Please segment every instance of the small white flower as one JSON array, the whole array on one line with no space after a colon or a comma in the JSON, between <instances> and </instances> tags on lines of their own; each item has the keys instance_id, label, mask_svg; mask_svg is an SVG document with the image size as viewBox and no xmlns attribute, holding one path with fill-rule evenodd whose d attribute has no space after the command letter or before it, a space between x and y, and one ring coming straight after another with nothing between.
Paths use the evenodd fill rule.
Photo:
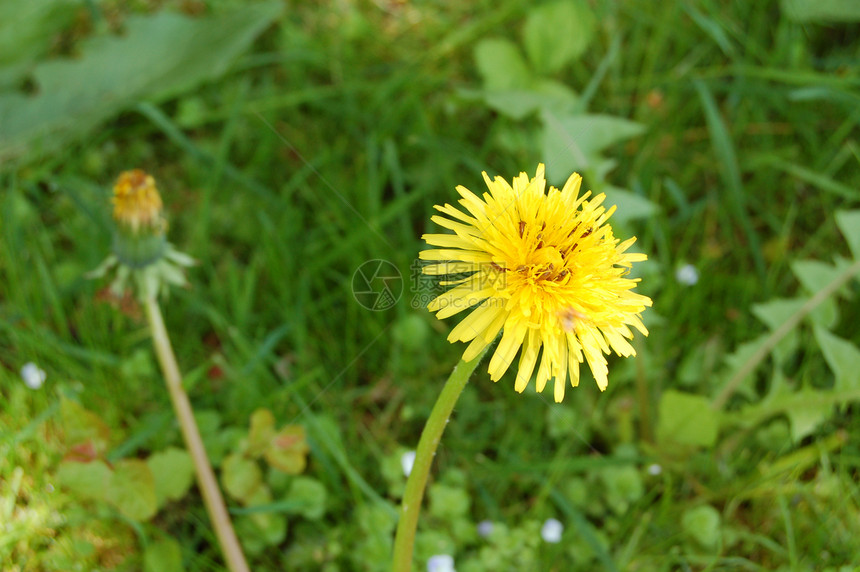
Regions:
<instances>
[{"instance_id":1,"label":"small white flower","mask_svg":"<svg viewBox=\"0 0 860 572\"><path fill-rule=\"evenodd\" d=\"M404 475L407 477L409 476L412 470L416 456L416 451L408 451L402 455L401 460L401 464Z\"/></svg>"},{"instance_id":2,"label":"small white flower","mask_svg":"<svg viewBox=\"0 0 860 572\"><path fill-rule=\"evenodd\" d=\"M454 565L454 560L452 556L445 554L432 556L428 561L427 566L427 572L456 572Z\"/></svg>"},{"instance_id":3,"label":"small white flower","mask_svg":"<svg viewBox=\"0 0 860 572\"><path fill-rule=\"evenodd\" d=\"M660 475L662 472L662 468L659 464L655 463L653 464L652 464L647 467L647 471L650 475L655 476Z\"/></svg>"},{"instance_id":4,"label":"small white flower","mask_svg":"<svg viewBox=\"0 0 860 572\"><path fill-rule=\"evenodd\" d=\"M40 388L46 379L46 372L33 363L28 361L20 370L20 374L25 384L31 389L36 390Z\"/></svg>"},{"instance_id":5,"label":"small white flower","mask_svg":"<svg viewBox=\"0 0 860 572\"><path fill-rule=\"evenodd\" d=\"M482 520L477 526L477 531L480 536L485 538L489 536L492 532L494 527L492 522L489 520Z\"/></svg>"},{"instance_id":6,"label":"small white flower","mask_svg":"<svg viewBox=\"0 0 860 572\"><path fill-rule=\"evenodd\" d=\"M676 270L676 280L683 285L690 286L695 285L698 281L699 277L697 269L692 264L685 264Z\"/></svg>"},{"instance_id":7,"label":"small white flower","mask_svg":"<svg viewBox=\"0 0 860 572\"><path fill-rule=\"evenodd\" d=\"M546 520L541 530L541 535L544 541L548 543L556 543L560 542L564 528L563 524L556 519L552 518Z\"/></svg>"}]
</instances>

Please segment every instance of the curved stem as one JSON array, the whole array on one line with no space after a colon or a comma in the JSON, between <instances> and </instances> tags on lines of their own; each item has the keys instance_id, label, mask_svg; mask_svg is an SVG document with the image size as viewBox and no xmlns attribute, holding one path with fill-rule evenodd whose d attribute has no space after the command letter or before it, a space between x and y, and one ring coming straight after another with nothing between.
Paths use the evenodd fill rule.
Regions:
<instances>
[{"instance_id":1,"label":"curved stem","mask_svg":"<svg viewBox=\"0 0 860 572\"><path fill-rule=\"evenodd\" d=\"M716 410L722 409L734 392L746 377L763 361L782 339L786 335L791 331L796 328L803 318L860 272L860 259L848 267L832 281L808 300L791 316L775 330L774 330L725 385L711 403L711 407Z\"/></svg>"},{"instance_id":2,"label":"curved stem","mask_svg":"<svg viewBox=\"0 0 860 572\"><path fill-rule=\"evenodd\" d=\"M184 440L194 463L198 484L229 570L233 572L248 572L249 570L240 545L234 531L215 477L207 456L196 424L188 397L181 383L181 376L157 300L152 296L148 296L145 302L147 316L151 330L153 341L175 412L179 421Z\"/></svg>"},{"instance_id":3,"label":"curved stem","mask_svg":"<svg viewBox=\"0 0 860 572\"><path fill-rule=\"evenodd\" d=\"M419 441L413 466L407 481L400 511L393 552L393 572L407 572L411 570L414 542L418 519L430 468L443 432L453 409L470 376L488 349L489 345L475 358L469 362L460 361L455 367L445 384L428 418Z\"/></svg>"}]
</instances>

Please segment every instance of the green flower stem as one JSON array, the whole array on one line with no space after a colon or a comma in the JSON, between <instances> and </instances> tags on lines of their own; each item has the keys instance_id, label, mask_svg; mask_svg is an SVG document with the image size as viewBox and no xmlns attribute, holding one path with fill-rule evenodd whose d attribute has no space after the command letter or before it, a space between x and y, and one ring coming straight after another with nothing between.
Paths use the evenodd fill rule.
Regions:
<instances>
[{"instance_id":1,"label":"green flower stem","mask_svg":"<svg viewBox=\"0 0 860 572\"><path fill-rule=\"evenodd\" d=\"M418 444L414 463L407 481L400 511L393 552L393 572L407 572L411 570L416 529L430 468L443 432L456 403L469 378L487 350L488 346L476 358L469 362L460 361L449 376L428 418Z\"/></svg>"},{"instance_id":2,"label":"green flower stem","mask_svg":"<svg viewBox=\"0 0 860 572\"><path fill-rule=\"evenodd\" d=\"M188 397L182 386L180 372L163 319L159 305L154 296L147 296L145 305L154 345L165 379L174 409L180 424L183 437L191 455L195 468L198 484L229 570L233 572L248 572L249 569L235 533L213 471L206 454Z\"/></svg>"}]
</instances>

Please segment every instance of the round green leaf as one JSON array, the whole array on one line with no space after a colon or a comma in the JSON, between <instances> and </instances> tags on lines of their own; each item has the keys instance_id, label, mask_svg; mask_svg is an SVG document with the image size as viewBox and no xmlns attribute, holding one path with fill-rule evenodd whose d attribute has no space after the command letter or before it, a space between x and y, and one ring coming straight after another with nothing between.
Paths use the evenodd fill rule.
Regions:
<instances>
[{"instance_id":1,"label":"round green leaf","mask_svg":"<svg viewBox=\"0 0 860 572\"><path fill-rule=\"evenodd\" d=\"M716 548L720 538L720 514L716 509L709 505L703 505L687 510L682 517L682 526L683 530L702 546L708 548Z\"/></svg>"},{"instance_id":2,"label":"round green leaf","mask_svg":"<svg viewBox=\"0 0 860 572\"><path fill-rule=\"evenodd\" d=\"M106 499L125 515L133 520L144 521L154 516L158 508L153 474L145 461L135 459L121 460L116 464L106 492Z\"/></svg>"},{"instance_id":3,"label":"round green leaf","mask_svg":"<svg viewBox=\"0 0 860 572\"><path fill-rule=\"evenodd\" d=\"M185 450L171 447L163 451L152 455L146 460L155 480L155 488L159 506L163 505L166 500L178 500L186 494L192 482L194 475L193 463L189 454Z\"/></svg>"},{"instance_id":4,"label":"round green leaf","mask_svg":"<svg viewBox=\"0 0 860 572\"><path fill-rule=\"evenodd\" d=\"M531 74L517 46L508 40L497 38L491 38L480 41L475 47L474 56L478 71L482 78L485 89L490 90L512 90L528 88L531 81Z\"/></svg>"},{"instance_id":5,"label":"round green leaf","mask_svg":"<svg viewBox=\"0 0 860 572\"><path fill-rule=\"evenodd\" d=\"M251 498L255 491L262 483L262 473L256 461L250 460L238 454L234 454L225 458L222 465L221 480L226 491L233 497L245 503Z\"/></svg>"},{"instance_id":6,"label":"round green leaf","mask_svg":"<svg viewBox=\"0 0 860 572\"><path fill-rule=\"evenodd\" d=\"M164 538L148 545L144 554L144 572L181 572L183 569L182 562L181 547L173 538Z\"/></svg>"},{"instance_id":7,"label":"round green leaf","mask_svg":"<svg viewBox=\"0 0 860 572\"><path fill-rule=\"evenodd\" d=\"M562 0L535 7L529 14L524 27L524 40L526 52L534 68L541 74L553 74L584 52L594 35L596 24L596 19L588 4L583 0Z\"/></svg>"},{"instance_id":8,"label":"round green leaf","mask_svg":"<svg viewBox=\"0 0 860 572\"><path fill-rule=\"evenodd\" d=\"M327 496L326 488L318 481L312 478L299 476L294 479L286 498L291 504L295 503L299 508L294 511L311 520L316 520L322 517L325 511Z\"/></svg>"},{"instance_id":9,"label":"round green leaf","mask_svg":"<svg viewBox=\"0 0 860 572\"><path fill-rule=\"evenodd\" d=\"M106 488L111 478L111 471L103 461L97 460L90 462L82 462L66 461L62 462L56 476L59 484L83 499L104 500Z\"/></svg>"}]
</instances>

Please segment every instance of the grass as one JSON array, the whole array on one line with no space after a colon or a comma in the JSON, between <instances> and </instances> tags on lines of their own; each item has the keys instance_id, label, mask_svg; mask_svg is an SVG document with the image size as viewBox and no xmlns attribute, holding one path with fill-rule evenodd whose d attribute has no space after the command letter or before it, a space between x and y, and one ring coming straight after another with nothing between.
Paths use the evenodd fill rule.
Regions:
<instances>
[{"instance_id":1,"label":"grass","mask_svg":"<svg viewBox=\"0 0 860 572\"><path fill-rule=\"evenodd\" d=\"M195 489L147 523L132 523L107 507L58 521L78 500L59 486L47 491L67 450L59 408L60 395L72 396L103 419L121 456L142 458L179 441L143 322L99 300L100 285L82 278L111 248L106 193L119 171L137 166L155 175L170 212L170 241L201 262L189 274L191 289L174 292L163 309L195 410L215 412L238 441L258 407L270 408L279 422L305 425L311 447L308 475L325 486L326 512L319 520L291 514L285 541L250 555L253 569L384 570L392 513L374 503L398 499L400 450L413 448L443 381L464 350L444 341L451 326L410 305L409 277L434 205L453 201L455 185L481 189L480 171L509 177L542 161L535 118L515 121L464 95L480 86L472 51L482 38L504 35L518 43L529 3L501 3L342 3L290 5L221 78L167 99L138 101L57 151L31 152L1 166L0 284L0 491L16 535L0 533L0 550L13 570L59 562L60 544L77 560L133 568L156 538L174 537L188 570L218 570L219 558ZM607 179L660 206L656 216L627 222L618 232L649 254L640 291L655 300L645 317L652 335L637 342L638 358L610 364L610 388L602 395L586 377L561 406L547 398L515 394L510 376L493 385L480 365L445 434L431 479L448 487L430 491L417 548L422 568L429 554L447 551L466 569L500 569L489 564L505 554L512 569L676 570L848 570L856 561L860 427L853 402L831 407L810 433L795 441L782 414L745 426L739 410L762 399L773 382L770 362L728 406L714 446L676 447L656 440L661 396L670 388L712 397L729 375L726 357L768 330L751 312L752 305L802 294L792 263L850 255L832 216L836 210L856 208L860 195L858 25L791 22L777 6L704 0L691 5L595 2L596 40L556 78L582 93L602 68L604 75L591 89L588 111L632 119L646 126L643 134L607 150L618 163ZM387 312L370 312L355 302L350 288L356 268L374 258L394 263L405 279L403 297ZM784 368L793 393L805 387L822 394L835 383L811 330L803 326ZM98 31L108 4L91 4L91 27L69 24L51 58ZM856 345L857 304L841 299L830 330ZM29 360L47 371L43 390L27 391L16 372ZM566 524L562 544L544 544L536 531L549 516ZM675 269L687 262L699 269L700 281L690 288L676 282ZM498 523L494 538L479 539L472 530L484 518ZM704 505L717 509L717 532L694 510ZM39 526L25 519L25 508L42 515Z\"/></svg>"}]
</instances>

